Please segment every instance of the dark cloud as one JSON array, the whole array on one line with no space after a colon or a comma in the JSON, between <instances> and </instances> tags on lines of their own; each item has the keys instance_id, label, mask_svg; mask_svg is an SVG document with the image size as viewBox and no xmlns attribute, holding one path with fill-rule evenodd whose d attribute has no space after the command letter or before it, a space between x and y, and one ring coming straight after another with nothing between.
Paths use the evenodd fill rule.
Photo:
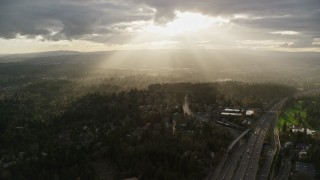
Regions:
<instances>
[{"instance_id":1,"label":"dark cloud","mask_svg":"<svg viewBox=\"0 0 320 180\"><path fill-rule=\"evenodd\" d=\"M128 22L140 20L147 20L151 19L151 15L142 13L138 11L138 8L133 9L134 6L115 3L117 2L104 2L91 0L90 2L83 0L56 1L42 0L6 0L1 1L0 10L0 36L6 38L15 38L17 34L30 36L41 35L45 37L55 39L56 37L70 39L77 38L83 35L97 33L107 28L111 25L117 23Z\"/></svg>"},{"instance_id":2,"label":"dark cloud","mask_svg":"<svg viewBox=\"0 0 320 180\"><path fill-rule=\"evenodd\" d=\"M214 15L230 15L243 13L250 14L256 16L274 15L293 14L301 13L304 14L309 12L320 8L320 1L316 0L307 0L309 1L301 0L267 0L269 1L261 0L236 0L238 1L230 0L203 0L199 1L191 0L135 0L128 0L132 2L146 4L158 10L157 13L160 18L162 14L166 15L163 11L172 13L176 10L183 11L195 11L207 14Z\"/></svg>"},{"instance_id":3,"label":"dark cloud","mask_svg":"<svg viewBox=\"0 0 320 180\"><path fill-rule=\"evenodd\" d=\"M24 35L31 37L41 35L46 39L52 40L69 39L85 39L97 42L104 41L109 41L116 42L118 36L120 42L125 37L131 36L126 31L119 31L115 26L120 23L128 23L136 21L145 21L153 19L155 23L163 24L176 18L176 11L182 11L199 12L208 15L215 16L219 16L231 18L233 23L250 28L259 29L264 32L271 31L298 31L300 35L290 37L295 41L297 46L303 46L312 43L312 39L320 37L320 0L210 0L104 0L0 0L0 37L5 38L15 38L17 34ZM245 14L250 17L247 19L232 19L234 14ZM142 7L144 11L138 9ZM274 38L278 35L272 35ZM155 12L150 9L154 8ZM278 37L281 38L289 38L287 37Z\"/></svg>"}]
</instances>

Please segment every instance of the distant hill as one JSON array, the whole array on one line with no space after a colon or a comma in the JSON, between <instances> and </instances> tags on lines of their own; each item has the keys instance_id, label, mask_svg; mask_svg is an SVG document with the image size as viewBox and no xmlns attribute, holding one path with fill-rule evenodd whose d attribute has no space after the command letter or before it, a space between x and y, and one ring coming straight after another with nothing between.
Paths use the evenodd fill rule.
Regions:
<instances>
[{"instance_id":1,"label":"distant hill","mask_svg":"<svg viewBox=\"0 0 320 180\"><path fill-rule=\"evenodd\" d=\"M18 54L14 54L0 55L0 63L7 62L17 62L22 61L28 59L36 58L40 57L44 57L61 56L72 55L81 54L81 52L73 51L47 51L49 52L44 52L30 53Z\"/></svg>"},{"instance_id":2,"label":"distant hill","mask_svg":"<svg viewBox=\"0 0 320 180\"><path fill-rule=\"evenodd\" d=\"M161 75L185 81L212 81L229 79L243 81L268 81L286 83L290 81L293 84L299 85L302 83L317 84L320 78L320 53L308 52L283 52L236 50L231 51L221 50L137 50L135 51L111 51L83 53L84 52L63 51L23 54L0 57L0 78L7 80L7 74L16 74L18 77L28 75L41 74L47 76L77 78L85 76L88 78L102 78L111 75L117 76L132 75L148 75L157 76Z\"/></svg>"},{"instance_id":3,"label":"distant hill","mask_svg":"<svg viewBox=\"0 0 320 180\"><path fill-rule=\"evenodd\" d=\"M24 61L30 63L50 64L51 63L63 63L74 64L78 63L83 64L94 63L98 63L107 68L132 68L136 69L147 68L185 68L215 70L223 71L228 70L234 70L239 69L244 70L248 69L252 70L256 70L268 68L299 68L320 68L320 53L312 52L286 52L264 51L234 50L230 51L226 50L137 50L135 51L114 51L92 52L88 53L72 51L56 51L36 53L23 54L7 55L0 58L0 63L9 62L15 62Z\"/></svg>"}]
</instances>

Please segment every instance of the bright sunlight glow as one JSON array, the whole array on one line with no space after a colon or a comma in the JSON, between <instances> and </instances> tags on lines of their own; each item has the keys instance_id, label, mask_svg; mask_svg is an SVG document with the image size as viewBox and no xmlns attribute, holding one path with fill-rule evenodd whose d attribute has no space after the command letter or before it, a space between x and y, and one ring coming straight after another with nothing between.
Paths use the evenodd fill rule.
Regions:
<instances>
[{"instance_id":1,"label":"bright sunlight glow","mask_svg":"<svg viewBox=\"0 0 320 180\"><path fill-rule=\"evenodd\" d=\"M191 32L196 32L203 29L210 27L212 25L220 22L224 20L215 18L203 15L199 13L181 12L176 12L176 17L173 21L169 22L163 26L153 24L148 26L144 28L144 31L163 35L168 35L170 36L183 34Z\"/></svg>"}]
</instances>

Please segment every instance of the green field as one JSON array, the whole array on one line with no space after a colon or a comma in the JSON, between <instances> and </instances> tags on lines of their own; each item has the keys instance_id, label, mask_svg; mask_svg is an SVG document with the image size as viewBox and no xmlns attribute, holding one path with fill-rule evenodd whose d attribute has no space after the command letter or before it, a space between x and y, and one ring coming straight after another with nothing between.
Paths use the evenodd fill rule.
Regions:
<instances>
[{"instance_id":1,"label":"green field","mask_svg":"<svg viewBox=\"0 0 320 180\"><path fill-rule=\"evenodd\" d=\"M281 114L279 119L277 125L278 128L282 128L283 124L286 122L287 125L299 125L298 117L297 119L294 115L300 113L302 123L303 122L305 122L306 118L306 110L304 109L302 109L302 101L298 101L293 105L295 106L287 108L282 114Z\"/></svg>"}]
</instances>

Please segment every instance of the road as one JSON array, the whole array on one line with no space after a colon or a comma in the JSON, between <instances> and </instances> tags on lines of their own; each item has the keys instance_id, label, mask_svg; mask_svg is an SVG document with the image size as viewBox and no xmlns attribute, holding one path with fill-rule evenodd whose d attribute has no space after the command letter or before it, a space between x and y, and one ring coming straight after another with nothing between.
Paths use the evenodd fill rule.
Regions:
<instances>
[{"instance_id":1,"label":"road","mask_svg":"<svg viewBox=\"0 0 320 180\"><path fill-rule=\"evenodd\" d=\"M184 104L182 106L184 113L185 114L189 115L187 116L192 116L193 118L194 114L190 109L189 106L188 96L186 95L184 99Z\"/></svg>"},{"instance_id":2,"label":"road","mask_svg":"<svg viewBox=\"0 0 320 180\"><path fill-rule=\"evenodd\" d=\"M241 158L241 155L245 152L246 144L247 143L243 143L242 145L241 143L239 150L235 150L233 153L237 154L235 156L230 159L232 160L228 163L226 163L226 170L222 171L222 173L220 177L218 178L223 179L232 179L234 175L234 173Z\"/></svg>"},{"instance_id":3,"label":"road","mask_svg":"<svg viewBox=\"0 0 320 180\"><path fill-rule=\"evenodd\" d=\"M219 175L211 179L224 180L229 180L233 179L235 180L252 179L256 179L256 175L258 170L258 166L263 145L264 140L268 130L272 122L276 121L278 110L282 105L285 101L284 99L272 107L257 121L256 125L253 129L252 134L249 138L247 143L243 143L239 148L234 150L235 152L232 153L226 161L224 165L219 173Z\"/></svg>"},{"instance_id":4,"label":"road","mask_svg":"<svg viewBox=\"0 0 320 180\"><path fill-rule=\"evenodd\" d=\"M287 98L285 98L269 109L270 110L258 120L253 130L251 137L249 137L248 142L243 144L230 155L225 160L219 170L211 179L224 180L245 180L243 179L253 180L258 178L264 180L268 179L268 178L274 157L276 154L277 146L280 147L280 144L278 134L274 132L275 126L276 126L278 110L283 106ZM270 135L274 138L271 138L271 150L267 154L259 176L257 176L259 162L261 153L266 135L271 125L271 133ZM287 162L285 168L284 179L287 179L290 172L290 162ZM315 91L310 91L298 94L293 97L297 97L312 93L320 93L320 89Z\"/></svg>"},{"instance_id":5,"label":"road","mask_svg":"<svg viewBox=\"0 0 320 180\"><path fill-rule=\"evenodd\" d=\"M268 148L267 154L265 155L265 159L264 163L262 167L261 173L259 177L260 180L267 180L268 178L269 173L272 166L272 163L277 150L276 148Z\"/></svg>"},{"instance_id":6,"label":"road","mask_svg":"<svg viewBox=\"0 0 320 180\"><path fill-rule=\"evenodd\" d=\"M213 179L225 179L229 177L230 175L230 179L232 178L232 174L233 174L236 168L235 164L238 164L235 162L239 162L241 155L242 154L243 154L246 147L246 143L243 142L242 138L250 132L250 129L248 129L245 131L238 137L232 142L228 148L228 152L226 153L225 154L224 161L221 161L216 169L214 175L210 178Z\"/></svg>"},{"instance_id":7,"label":"road","mask_svg":"<svg viewBox=\"0 0 320 180\"><path fill-rule=\"evenodd\" d=\"M249 180L253 179L252 180L256 179L257 172L258 170L258 166L263 145L264 140L271 123L275 121L276 121L277 117L278 109L282 106L286 99L284 99L272 107L259 121L254 129L254 133L252 135L249 139L245 153L244 153L240 162L240 165L237 171L236 171L234 179L239 180L247 179Z\"/></svg>"},{"instance_id":8,"label":"road","mask_svg":"<svg viewBox=\"0 0 320 180\"><path fill-rule=\"evenodd\" d=\"M259 179L262 180L267 180L272 166L273 161L278 149L280 149L280 146L279 135L277 132L276 128L277 120L271 122L270 135L270 145L266 154L265 155L265 160L264 160L262 168L261 173L259 176Z\"/></svg>"}]
</instances>

